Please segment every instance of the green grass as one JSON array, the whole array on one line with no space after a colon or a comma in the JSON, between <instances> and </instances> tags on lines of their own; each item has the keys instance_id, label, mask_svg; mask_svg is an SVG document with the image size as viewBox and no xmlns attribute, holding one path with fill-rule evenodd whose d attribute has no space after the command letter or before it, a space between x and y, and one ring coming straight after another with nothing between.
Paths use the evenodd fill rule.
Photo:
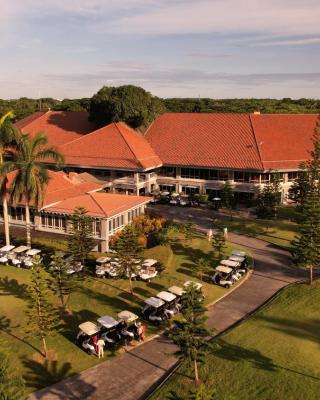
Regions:
<instances>
[{"instance_id":1,"label":"green grass","mask_svg":"<svg viewBox=\"0 0 320 400\"><path fill-rule=\"evenodd\" d=\"M232 232L246 235L258 238L287 249L291 247L290 243L294 238L297 233L297 229L298 225L296 223L286 220L279 220L249 219L234 217L231 219L228 217L219 217L215 219L219 225L227 227L229 232Z\"/></svg>"},{"instance_id":2,"label":"green grass","mask_svg":"<svg viewBox=\"0 0 320 400\"><path fill-rule=\"evenodd\" d=\"M320 389L320 327L319 313L320 293L320 280L311 287L305 284L294 285L285 289L267 306L248 320L217 340L221 347L218 351L209 353L200 369L200 374L208 389L215 388L217 400L233 399L242 400L296 400L300 399L313 400L319 399ZM184 375L192 376L193 370L182 365L177 372L151 399L155 400L166 399L168 394L172 389L184 399L189 390L193 388L193 382Z\"/></svg>"},{"instance_id":3,"label":"green grass","mask_svg":"<svg viewBox=\"0 0 320 400\"><path fill-rule=\"evenodd\" d=\"M156 279L149 283L134 281L135 298L130 295L128 281L122 280L101 279L89 277L79 283L77 288L70 297L68 307L73 313L63 318L61 330L56 336L49 338L48 345L52 352L52 360L45 365L39 354L38 350L40 344L36 339L24 338L25 314L27 286L30 281L31 271L8 266L0 266L0 339L5 341L4 349L8 354L15 370L27 379L28 390L32 391L60 380L72 374L93 366L100 361L96 358L87 354L74 345L74 339L77 333L79 323L89 320L94 321L101 315L111 315L115 317L119 311L127 309L139 314L145 298L153 295L173 285L181 285L188 279L198 280L195 268L195 264L200 257L208 257L214 267L217 263L211 253L211 246L204 236L198 235L190 241L183 240L181 236L176 236L171 248L160 246L145 250L145 258L156 258L167 267ZM204 282L204 290L207 304L226 293L225 289ZM42 245L48 250L56 244L51 239L41 240ZM149 334L154 333L158 328L151 325L147 328ZM58 308L59 302L54 297L53 302ZM35 238L34 243L40 244ZM63 244L59 243L60 249ZM229 245L227 252L231 249Z\"/></svg>"}]
</instances>

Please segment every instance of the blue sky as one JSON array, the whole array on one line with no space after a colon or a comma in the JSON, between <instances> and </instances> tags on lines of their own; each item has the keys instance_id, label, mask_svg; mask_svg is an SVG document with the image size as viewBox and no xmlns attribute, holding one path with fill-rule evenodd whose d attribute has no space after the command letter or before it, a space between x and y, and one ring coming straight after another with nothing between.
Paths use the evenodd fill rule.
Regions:
<instances>
[{"instance_id":1,"label":"blue sky","mask_svg":"<svg viewBox=\"0 0 320 400\"><path fill-rule=\"evenodd\" d=\"M0 98L7 98L48 96L58 98L91 96L103 85L116 86L129 83L139 85L157 95L164 97L212 97L216 98L245 97L265 97L320 98L320 0L95 0L3 0L1 5L0 22Z\"/></svg>"}]
</instances>

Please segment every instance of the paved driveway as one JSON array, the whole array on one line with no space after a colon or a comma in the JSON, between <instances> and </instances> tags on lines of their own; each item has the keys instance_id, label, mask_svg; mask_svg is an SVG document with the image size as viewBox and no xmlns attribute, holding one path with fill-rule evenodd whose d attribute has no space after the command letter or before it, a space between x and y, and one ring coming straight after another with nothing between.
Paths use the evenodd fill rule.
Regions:
<instances>
[{"instance_id":1,"label":"paved driveway","mask_svg":"<svg viewBox=\"0 0 320 400\"><path fill-rule=\"evenodd\" d=\"M59 399L68 400L84 399L99 400L140 400L149 387L156 383L167 370L175 364L175 360L171 354L174 350L174 346L164 338L160 337L134 349L110 361L107 361L76 376L33 394L29 399L55 400ZM229 240L232 242L248 248L255 258L255 270L249 279L236 290L208 309L208 326L219 332L224 330L255 310L281 288L303 277L305 273L291 267L291 262L287 252L263 241L230 233ZM206 230L211 226L211 214L209 210L195 209L186 209L175 207L159 206L158 210L163 214L174 218L178 221L191 221L196 224L199 229Z\"/></svg>"}]
</instances>

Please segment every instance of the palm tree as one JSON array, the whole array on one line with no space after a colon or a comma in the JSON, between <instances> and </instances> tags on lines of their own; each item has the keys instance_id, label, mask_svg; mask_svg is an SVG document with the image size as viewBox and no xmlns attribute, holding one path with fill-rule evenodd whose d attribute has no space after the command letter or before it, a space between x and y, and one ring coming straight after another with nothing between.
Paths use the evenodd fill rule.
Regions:
<instances>
[{"instance_id":1,"label":"palm tree","mask_svg":"<svg viewBox=\"0 0 320 400\"><path fill-rule=\"evenodd\" d=\"M6 123L14 117L13 111L9 111L0 118L0 165L1 167L4 161L4 154L8 146L13 144L14 140L14 129L12 129L12 126L8 126ZM2 201L4 225L6 246L10 244L9 223L9 219L7 199L6 194L7 196L6 186L7 182L6 178L2 178L0 184L0 190Z\"/></svg>"},{"instance_id":2,"label":"palm tree","mask_svg":"<svg viewBox=\"0 0 320 400\"><path fill-rule=\"evenodd\" d=\"M46 134L39 133L32 137L27 134L22 134L18 137L15 151L11 152L12 159L3 163L0 171L2 176L6 176L10 172L16 171L9 189L10 196L14 204L20 202L24 198L25 202L26 220L26 228L27 246L31 247L30 211L30 202L36 207L40 206L43 202L46 187L49 180L48 167L43 163L53 161L61 167L64 163L64 157L54 148L47 145L48 140Z\"/></svg>"}]
</instances>

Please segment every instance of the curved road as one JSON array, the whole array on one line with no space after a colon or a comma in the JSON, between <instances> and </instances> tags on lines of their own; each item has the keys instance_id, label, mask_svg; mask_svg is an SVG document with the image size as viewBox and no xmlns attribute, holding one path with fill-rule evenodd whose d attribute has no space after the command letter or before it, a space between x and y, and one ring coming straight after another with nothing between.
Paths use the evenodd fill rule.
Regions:
<instances>
[{"instance_id":1,"label":"curved road","mask_svg":"<svg viewBox=\"0 0 320 400\"><path fill-rule=\"evenodd\" d=\"M176 361L174 357L170 355L175 349L173 344L160 336L113 359L102 363L75 376L37 392L30 396L30 400L40 399L47 400L74 400L78 399L103 400L119 399L124 400L142 400L146 391L160 379L166 371L172 367ZM288 284L306 277L306 273L290 267L291 263L288 252L261 240L233 234L229 234L229 241L247 248L253 254L255 261L255 269L251 276L237 289L208 309L208 326L219 332L225 330L251 313L259 307L280 289ZM207 230L211 224L212 215L209 210L175 208L162 206L157 209L164 215L181 222L191 221L196 224L198 229Z\"/></svg>"}]
</instances>

